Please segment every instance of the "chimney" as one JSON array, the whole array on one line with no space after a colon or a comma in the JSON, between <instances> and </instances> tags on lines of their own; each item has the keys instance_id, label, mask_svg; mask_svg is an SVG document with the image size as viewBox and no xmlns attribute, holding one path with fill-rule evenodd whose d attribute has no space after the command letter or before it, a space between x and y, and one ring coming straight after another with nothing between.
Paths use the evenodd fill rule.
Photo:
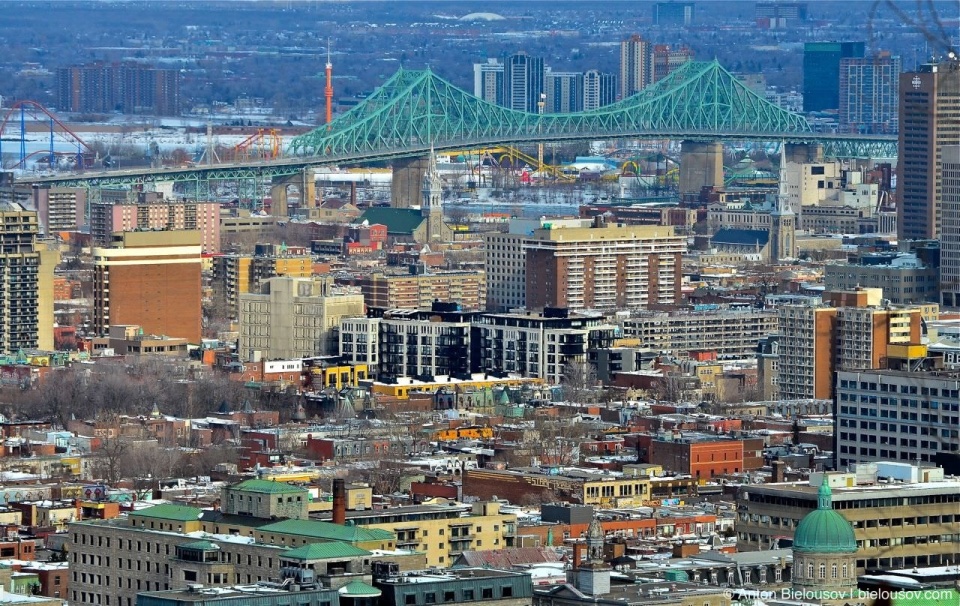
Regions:
<instances>
[{"instance_id":1,"label":"chimney","mask_svg":"<svg viewBox=\"0 0 960 606\"><path fill-rule=\"evenodd\" d=\"M346 503L345 480L341 479L333 479L333 500L332 523L341 525L345 524L346 512Z\"/></svg>"},{"instance_id":2,"label":"chimney","mask_svg":"<svg viewBox=\"0 0 960 606\"><path fill-rule=\"evenodd\" d=\"M579 541L573 544L573 570L579 569L583 561L583 552L585 551L586 545L585 543Z\"/></svg>"},{"instance_id":3,"label":"chimney","mask_svg":"<svg viewBox=\"0 0 960 606\"><path fill-rule=\"evenodd\" d=\"M776 460L772 462L772 474L771 483L780 483L785 481L785 467L786 465L784 461Z\"/></svg>"}]
</instances>

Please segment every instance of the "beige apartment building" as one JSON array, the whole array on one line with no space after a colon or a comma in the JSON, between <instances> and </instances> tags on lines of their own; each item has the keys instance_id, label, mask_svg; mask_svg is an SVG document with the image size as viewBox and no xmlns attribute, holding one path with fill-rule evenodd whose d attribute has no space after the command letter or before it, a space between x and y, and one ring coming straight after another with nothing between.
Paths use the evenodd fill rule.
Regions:
<instances>
[{"instance_id":1,"label":"beige apartment building","mask_svg":"<svg viewBox=\"0 0 960 606\"><path fill-rule=\"evenodd\" d=\"M686 239L675 234L673 227L629 225L606 225L600 217L592 221L584 221L580 227L555 227L546 225L538 229L524 242L526 278L526 307L533 310L548 307L567 308L573 310L593 310L642 309L651 305L674 303L680 299L682 256L686 251Z\"/></svg>"},{"instance_id":2,"label":"beige apartment building","mask_svg":"<svg viewBox=\"0 0 960 606\"><path fill-rule=\"evenodd\" d=\"M691 351L715 351L719 359L731 359L748 357L755 354L759 340L778 331L778 314L772 310L750 308L702 311L643 312L623 321L624 337L640 339L640 346L685 357Z\"/></svg>"},{"instance_id":3,"label":"beige apartment building","mask_svg":"<svg viewBox=\"0 0 960 606\"><path fill-rule=\"evenodd\" d=\"M57 261L56 252L45 250L36 240L39 229L37 212L25 210L17 203L1 203L0 209L0 299L4 312L0 321L0 352L14 353L21 349L34 349L53 350L53 271Z\"/></svg>"},{"instance_id":4,"label":"beige apartment building","mask_svg":"<svg viewBox=\"0 0 960 606\"><path fill-rule=\"evenodd\" d=\"M239 351L243 360L272 359L287 359L337 353L339 349L338 332L341 318L364 315L364 299L358 288L334 286L330 278L307 278L275 277L264 281L259 293L248 293L239 295Z\"/></svg>"},{"instance_id":5,"label":"beige apartment building","mask_svg":"<svg viewBox=\"0 0 960 606\"><path fill-rule=\"evenodd\" d=\"M414 274L387 274L379 272L351 280L350 283L360 287L368 307L376 307L390 309L430 309L434 301L457 302L465 310L483 310L486 303L486 275L484 271L453 271L445 272Z\"/></svg>"}]
</instances>

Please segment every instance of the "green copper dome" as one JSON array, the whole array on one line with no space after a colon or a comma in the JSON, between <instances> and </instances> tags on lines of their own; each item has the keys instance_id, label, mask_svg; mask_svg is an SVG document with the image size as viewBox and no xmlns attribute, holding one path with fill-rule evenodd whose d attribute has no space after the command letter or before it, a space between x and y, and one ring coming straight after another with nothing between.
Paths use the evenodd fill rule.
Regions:
<instances>
[{"instance_id":1,"label":"green copper dome","mask_svg":"<svg viewBox=\"0 0 960 606\"><path fill-rule=\"evenodd\" d=\"M803 553L853 553L857 551L857 546L852 525L840 514L832 509L832 493L825 477L818 491L818 508L805 516L798 525L794 535L793 551Z\"/></svg>"}]
</instances>

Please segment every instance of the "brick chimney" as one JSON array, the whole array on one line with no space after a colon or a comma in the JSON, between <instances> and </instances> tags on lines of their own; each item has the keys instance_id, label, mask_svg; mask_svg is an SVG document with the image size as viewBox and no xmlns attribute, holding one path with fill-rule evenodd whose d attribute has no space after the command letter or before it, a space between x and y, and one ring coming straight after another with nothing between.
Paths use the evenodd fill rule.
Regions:
<instances>
[{"instance_id":1,"label":"brick chimney","mask_svg":"<svg viewBox=\"0 0 960 606\"><path fill-rule=\"evenodd\" d=\"M345 524L346 518L346 501L345 480L341 479L333 479L333 500L332 523L341 525Z\"/></svg>"}]
</instances>

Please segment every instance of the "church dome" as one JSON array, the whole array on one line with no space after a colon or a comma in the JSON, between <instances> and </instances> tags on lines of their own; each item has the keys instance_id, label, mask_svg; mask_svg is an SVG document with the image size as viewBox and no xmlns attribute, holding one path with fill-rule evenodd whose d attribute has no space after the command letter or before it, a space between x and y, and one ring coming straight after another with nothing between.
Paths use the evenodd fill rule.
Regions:
<instances>
[{"instance_id":1,"label":"church dome","mask_svg":"<svg viewBox=\"0 0 960 606\"><path fill-rule=\"evenodd\" d=\"M805 516L798 525L794 535L793 551L803 553L853 553L858 550L853 529L850 522L832 508L832 493L825 477L818 491L818 508Z\"/></svg>"}]
</instances>

